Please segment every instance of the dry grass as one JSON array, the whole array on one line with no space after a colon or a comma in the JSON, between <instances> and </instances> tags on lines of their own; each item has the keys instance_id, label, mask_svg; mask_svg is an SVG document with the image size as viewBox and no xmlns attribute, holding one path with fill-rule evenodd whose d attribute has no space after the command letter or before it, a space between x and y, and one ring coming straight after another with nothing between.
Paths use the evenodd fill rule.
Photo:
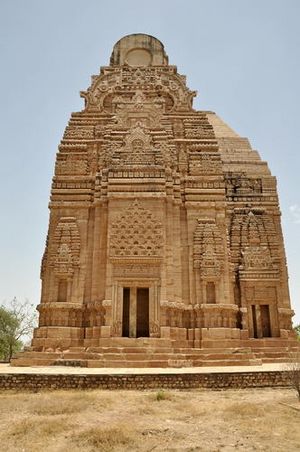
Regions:
<instances>
[{"instance_id":1,"label":"dry grass","mask_svg":"<svg viewBox=\"0 0 300 452\"><path fill-rule=\"evenodd\" d=\"M78 392L61 391L61 398L54 398L52 393L40 393L40 397L32 404L31 411L33 414L49 416L54 415L66 415L81 412L91 407L95 410L102 410L109 407L112 402L112 398L103 396L104 397L95 399L88 391Z\"/></svg>"},{"instance_id":2,"label":"dry grass","mask_svg":"<svg viewBox=\"0 0 300 452\"><path fill-rule=\"evenodd\" d=\"M224 407L224 413L228 414L229 416L232 415L236 417L243 418L255 418L264 417L266 413L266 406L264 405L262 406L258 406L258 404L251 402L246 403L248 404L238 402L237 403L233 403L228 406L229 407Z\"/></svg>"},{"instance_id":3,"label":"dry grass","mask_svg":"<svg viewBox=\"0 0 300 452\"><path fill-rule=\"evenodd\" d=\"M107 451L116 449L118 447L133 446L135 439L134 432L128 425L124 424L119 426L109 427L95 427L85 430L74 436L73 442L83 450L93 450L97 451L102 450L107 450Z\"/></svg>"},{"instance_id":4,"label":"dry grass","mask_svg":"<svg viewBox=\"0 0 300 452\"><path fill-rule=\"evenodd\" d=\"M210 391L199 390L187 391L85 391L63 391L32 393L17 393L9 392L0 394L0 451L11 452L59 452L72 450L72 452L114 451L118 452L135 451L231 451L235 450L248 451L256 450L271 451L299 451L300 439L300 412L288 406L298 404L296 395L292 390L250 389L248 390Z\"/></svg>"}]
</instances>

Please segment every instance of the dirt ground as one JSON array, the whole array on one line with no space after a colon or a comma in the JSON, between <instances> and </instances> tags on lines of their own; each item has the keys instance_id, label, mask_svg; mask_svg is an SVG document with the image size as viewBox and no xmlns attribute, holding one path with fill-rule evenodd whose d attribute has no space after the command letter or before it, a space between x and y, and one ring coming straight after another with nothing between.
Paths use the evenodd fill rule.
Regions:
<instances>
[{"instance_id":1,"label":"dirt ground","mask_svg":"<svg viewBox=\"0 0 300 452\"><path fill-rule=\"evenodd\" d=\"M180 391L107 391L102 390L80 391L61 391L29 393L0 392L0 450L7 452L20 452L93 451L235 451L300 451L300 405L294 391L286 389L251 389L245 390L212 391L202 390Z\"/></svg>"}]
</instances>

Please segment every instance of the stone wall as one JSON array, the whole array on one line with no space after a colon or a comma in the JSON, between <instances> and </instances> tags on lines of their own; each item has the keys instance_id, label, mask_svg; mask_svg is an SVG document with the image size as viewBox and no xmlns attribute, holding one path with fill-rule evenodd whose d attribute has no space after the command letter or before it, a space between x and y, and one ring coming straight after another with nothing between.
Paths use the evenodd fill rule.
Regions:
<instances>
[{"instance_id":1,"label":"stone wall","mask_svg":"<svg viewBox=\"0 0 300 452\"><path fill-rule=\"evenodd\" d=\"M200 373L196 374L192 373L180 374L143 374L135 375L133 374L107 375L46 374L0 374L0 390L27 390L36 391L46 389L117 389L139 390L150 389L196 389L200 388L215 389L234 389L268 387L286 387L290 386L288 371L261 371L263 372L219 373Z\"/></svg>"}]
</instances>

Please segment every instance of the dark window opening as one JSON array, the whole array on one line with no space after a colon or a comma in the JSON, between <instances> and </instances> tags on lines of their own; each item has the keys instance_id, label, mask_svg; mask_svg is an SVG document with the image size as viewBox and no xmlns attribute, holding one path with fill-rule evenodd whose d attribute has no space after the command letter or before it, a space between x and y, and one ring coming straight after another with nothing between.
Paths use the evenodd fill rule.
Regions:
<instances>
[{"instance_id":1,"label":"dark window opening","mask_svg":"<svg viewBox=\"0 0 300 452\"><path fill-rule=\"evenodd\" d=\"M149 337L149 288L137 288L137 332L136 337Z\"/></svg>"},{"instance_id":2,"label":"dark window opening","mask_svg":"<svg viewBox=\"0 0 300 452\"><path fill-rule=\"evenodd\" d=\"M256 306L254 305L252 305L252 312L253 328L253 336L254 338L258 338L257 326L256 311Z\"/></svg>"},{"instance_id":3,"label":"dark window opening","mask_svg":"<svg viewBox=\"0 0 300 452\"><path fill-rule=\"evenodd\" d=\"M122 336L125 337L129 337L129 321L130 301L130 288L124 288L123 291L123 310L122 329Z\"/></svg>"}]
</instances>

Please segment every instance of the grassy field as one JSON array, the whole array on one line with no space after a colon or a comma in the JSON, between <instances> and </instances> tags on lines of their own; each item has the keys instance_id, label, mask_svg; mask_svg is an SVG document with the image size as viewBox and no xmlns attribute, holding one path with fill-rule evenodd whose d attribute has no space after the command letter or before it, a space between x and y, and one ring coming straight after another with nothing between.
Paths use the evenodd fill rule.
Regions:
<instances>
[{"instance_id":1,"label":"grassy field","mask_svg":"<svg viewBox=\"0 0 300 452\"><path fill-rule=\"evenodd\" d=\"M55 451L89 452L94 451L174 451L295 451L300 450L300 405L294 392L286 389L251 389L245 390L210 391L201 390L183 391L105 391L101 390L83 391L63 391L28 393L0 392L0 450L5 452L32 451L46 452Z\"/></svg>"}]
</instances>

